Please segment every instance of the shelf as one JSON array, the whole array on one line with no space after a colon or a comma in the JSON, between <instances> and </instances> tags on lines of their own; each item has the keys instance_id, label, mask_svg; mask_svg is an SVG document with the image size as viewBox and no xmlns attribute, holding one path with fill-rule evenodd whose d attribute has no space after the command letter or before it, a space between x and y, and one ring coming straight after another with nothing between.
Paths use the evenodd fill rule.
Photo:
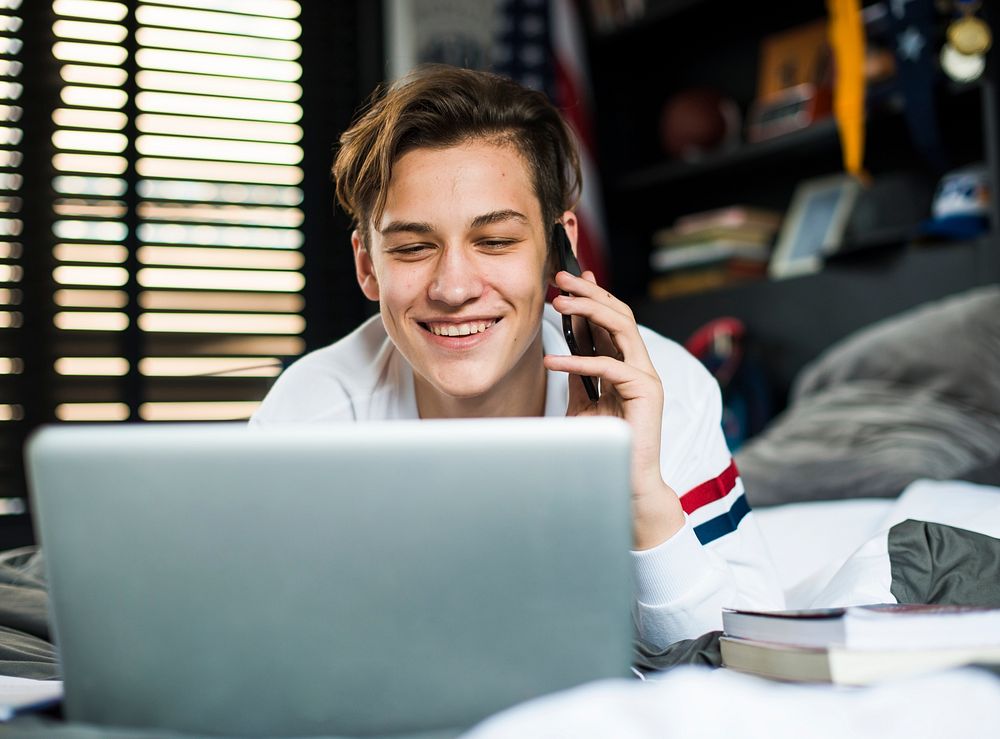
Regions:
<instances>
[{"instance_id":1,"label":"shelf","mask_svg":"<svg viewBox=\"0 0 1000 739\"><path fill-rule=\"evenodd\" d=\"M763 279L662 300L645 299L632 305L639 322L670 338L683 342L705 322L724 315L743 319L763 354L770 376L780 390L785 392L799 369L835 341L864 326L927 301L946 297L977 286L996 283L1000 274L1000 250L993 234L965 242L907 244L898 248L874 250L856 258L828 263L821 272L779 280Z\"/></svg>"},{"instance_id":2,"label":"shelf","mask_svg":"<svg viewBox=\"0 0 1000 739\"><path fill-rule=\"evenodd\" d=\"M785 156L813 149L824 149L837 144L837 130L834 118L830 117L801 130L768 140L744 145L732 150L710 154L699 160L687 162L670 161L632 172L619 178L615 184L616 188L624 193L653 186L670 184L681 180L717 174L722 170L756 163L777 156Z\"/></svg>"},{"instance_id":3,"label":"shelf","mask_svg":"<svg viewBox=\"0 0 1000 739\"><path fill-rule=\"evenodd\" d=\"M629 172L616 179L615 188L624 193L718 174L722 171L759 163L763 160L772 160L839 147L836 119L832 115L804 129L756 143L745 143L735 148L711 153L695 161L666 161ZM895 84L884 84L869 89L868 126L892 117L899 118L902 114L904 102ZM951 98L982 92L982 82L957 83L946 79L937 89Z\"/></svg>"}]
</instances>

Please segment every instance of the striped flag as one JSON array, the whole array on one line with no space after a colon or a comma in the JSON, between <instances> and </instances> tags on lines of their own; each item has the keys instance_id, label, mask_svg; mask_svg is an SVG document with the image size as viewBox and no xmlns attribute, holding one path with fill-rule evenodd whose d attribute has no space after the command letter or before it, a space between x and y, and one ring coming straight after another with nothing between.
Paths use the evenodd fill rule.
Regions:
<instances>
[{"instance_id":1,"label":"striped flag","mask_svg":"<svg viewBox=\"0 0 1000 739\"><path fill-rule=\"evenodd\" d=\"M593 127L593 107L582 24L577 3L572 0L501 0L499 10L499 31L494 59L494 70L516 80L525 86L545 92L561 111L578 139L583 177L583 191L576 212L579 223L578 256L582 266L593 271L600 285L610 285L608 246L599 178L595 159L596 139Z\"/></svg>"}]
</instances>

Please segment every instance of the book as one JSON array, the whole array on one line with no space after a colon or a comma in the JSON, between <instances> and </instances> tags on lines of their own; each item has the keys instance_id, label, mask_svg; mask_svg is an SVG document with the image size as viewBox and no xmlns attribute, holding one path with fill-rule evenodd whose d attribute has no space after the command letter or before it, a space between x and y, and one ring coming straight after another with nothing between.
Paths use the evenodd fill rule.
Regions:
<instances>
[{"instance_id":1,"label":"book","mask_svg":"<svg viewBox=\"0 0 1000 739\"><path fill-rule=\"evenodd\" d=\"M768 209L745 206L736 205L694 213L677 218L673 228L679 233L690 233L713 227L727 227L731 228L748 227L757 227L776 232L780 227L783 216L781 212Z\"/></svg>"},{"instance_id":2,"label":"book","mask_svg":"<svg viewBox=\"0 0 1000 739\"><path fill-rule=\"evenodd\" d=\"M652 239L654 246L661 249L674 248L680 248L720 240L738 241L756 245L770 245L773 241L776 233L775 229L759 226L749 225L736 227L732 226L712 226L692 231L681 232L674 228L662 229L654 232Z\"/></svg>"},{"instance_id":3,"label":"book","mask_svg":"<svg viewBox=\"0 0 1000 739\"><path fill-rule=\"evenodd\" d=\"M723 665L728 668L778 680L831 683L845 685L864 685L892 678L908 676L970 664L1000 664L1000 646L980 647L961 647L928 649L920 648L881 650L869 649L861 650L838 647L803 647L722 636L719 641Z\"/></svg>"},{"instance_id":4,"label":"book","mask_svg":"<svg viewBox=\"0 0 1000 739\"><path fill-rule=\"evenodd\" d=\"M769 246L737 240L719 239L713 241L666 249L655 249L650 256L650 266L655 271L666 271L710 264L733 258L750 261L769 262L771 251Z\"/></svg>"},{"instance_id":5,"label":"book","mask_svg":"<svg viewBox=\"0 0 1000 739\"><path fill-rule=\"evenodd\" d=\"M63 697L63 682L56 680L40 680L10 676L0 676L0 721L8 721L18 714L47 708L57 703Z\"/></svg>"},{"instance_id":6,"label":"book","mask_svg":"<svg viewBox=\"0 0 1000 739\"><path fill-rule=\"evenodd\" d=\"M744 206L732 206L724 208L686 215L678 218L671 227L654 232L652 239L654 245L661 249L675 248L715 241L738 241L753 245L771 245L781 224L782 216L780 212Z\"/></svg>"},{"instance_id":7,"label":"book","mask_svg":"<svg viewBox=\"0 0 1000 739\"><path fill-rule=\"evenodd\" d=\"M732 258L723 262L686 269L674 270L652 278L648 285L648 293L651 299L660 300L729 286L753 280L763 279L767 273L767 262L743 260Z\"/></svg>"},{"instance_id":8,"label":"book","mask_svg":"<svg viewBox=\"0 0 1000 739\"><path fill-rule=\"evenodd\" d=\"M938 605L875 604L849 607L788 611L757 611L723 609L723 629L726 636L787 645L810 647L842 647L859 650L889 650L1000 647L1000 608Z\"/></svg>"}]
</instances>

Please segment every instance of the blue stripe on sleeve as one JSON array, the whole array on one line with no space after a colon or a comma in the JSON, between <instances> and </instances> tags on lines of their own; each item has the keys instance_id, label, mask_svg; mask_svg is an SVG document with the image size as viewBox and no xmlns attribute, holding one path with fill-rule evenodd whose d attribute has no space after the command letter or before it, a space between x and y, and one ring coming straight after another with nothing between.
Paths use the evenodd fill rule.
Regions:
<instances>
[{"instance_id":1,"label":"blue stripe on sleeve","mask_svg":"<svg viewBox=\"0 0 1000 739\"><path fill-rule=\"evenodd\" d=\"M744 494L739 496L728 511L695 527L694 532L702 545L706 544L736 530L741 520L751 510Z\"/></svg>"}]
</instances>

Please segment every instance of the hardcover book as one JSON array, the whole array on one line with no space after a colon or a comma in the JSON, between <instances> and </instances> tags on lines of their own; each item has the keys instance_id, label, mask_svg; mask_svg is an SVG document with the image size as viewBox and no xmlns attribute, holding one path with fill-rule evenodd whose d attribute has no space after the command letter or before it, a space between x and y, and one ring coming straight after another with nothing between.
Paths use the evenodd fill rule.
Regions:
<instances>
[{"instance_id":1,"label":"hardcover book","mask_svg":"<svg viewBox=\"0 0 1000 739\"><path fill-rule=\"evenodd\" d=\"M780 211L739 205L735 205L722 208L694 213L676 218L674 229L677 233L688 234L701 231L710 228L753 228L774 232L780 227L783 215Z\"/></svg>"},{"instance_id":2,"label":"hardcover book","mask_svg":"<svg viewBox=\"0 0 1000 739\"><path fill-rule=\"evenodd\" d=\"M745 206L731 206L724 208L689 214L678 218L671 227L658 230L652 236L653 245L661 249L681 248L693 245L723 241L733 241L762 246L770 245L781 225L783 214L777 211Z\"/></svg>"},{"instance_id":3,"label":"hardcover book","mask_svg":"<svg viewBox=\"0 0 1000 739\"><path fill-rule=\"evenodd\" d=\"M770 258L771 251L769 246L735 240L720 239L713 241L668 249L657 249L651 254L650 265L654 271L662 272L722 262L732 258L767 263Z\"/></svg>"},{"instance_id":4,"label":"hardcover book","mask_svg":"<svg viewBox=\"0 0 1000 739\"><path fill-rule=\"evenodd\" d=\"M1000 647L1000 608L940 605L876 604L851 607L789 611L758 611L723 609L723 629L727 636L758 641L806 647L841 647L860 650L889 650Z\"/></svg>"},{"instance_id":5,"label":"hardcover book","mask_svg":"<svg viewBox=\"0 0 1000 739\"><path fill-rule=\"evenodd\" d=\"M730 258L720 262L694 267L669 271L654 277L648 284L648 293L651 299L660 300L730 286L764 278L767 273L767 262Z\"/></svg>"},{"instance_id":6,"label":"hardcover book","mask_svg":"<svg viewBox=\"0 0 1000 739\"><path fill-rule=\"evenodd\" d=\"M780 680L812 682L826 682L844 685L862 685L897 677L909 676L969 664L1000 664L1000 646L927 649L920 648L880 650L871 649L855 650L839 647L803 647L722 636L719 641L723 663L728 668Z\"/></svg>"}]
</instances>

